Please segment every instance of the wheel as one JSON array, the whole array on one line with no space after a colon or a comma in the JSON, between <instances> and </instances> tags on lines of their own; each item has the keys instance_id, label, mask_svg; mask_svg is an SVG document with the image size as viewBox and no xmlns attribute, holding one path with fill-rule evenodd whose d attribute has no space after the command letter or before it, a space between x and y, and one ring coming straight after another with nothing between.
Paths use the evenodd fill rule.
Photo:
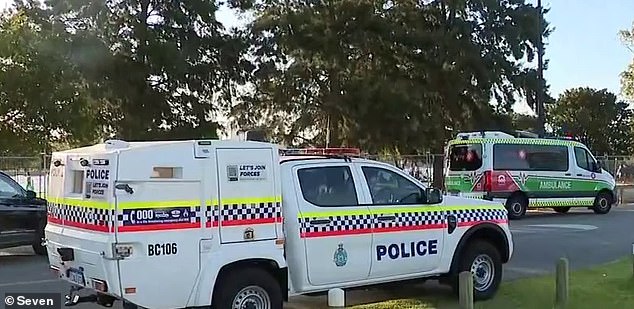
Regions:
<instances>
[{"instance_id":1,"label":"wheel","mask_svg":"<svg viewBox=\"0 0 634 309\"><path fill-rule=\"evenodd\" d=\"M567 207L553 207L553 209L555 212L562 213L566 213L572 208L569 206L565 206Z\"/></svg>"},{"instance_id":2,"label":"wheel","mask_svg":"<svg viewBox=\"0 0 634 309\"><path fill-rule=\"evenodd\" d=\"M47 255L47 248L40 243L35 243L31 245L36 255L43 256Z\"/></svg>"},{"instance_id":3,"label":"wheel","mask_svg":"<svg viewBox=\"0 0 634 309\"><path fill-rule=\"evenodd\" d=\"M502 279L502 265L500 253L490 242L477 240L470 244L466 251L461 253L456 272L451 281L452 288L455 294L459 293L458 275L464 271L469 271L473 274L474 300L486 300L491 298L496 294Z\"/></svg>"},{"instance_id":4,"label":"wheel","mask_svg":"<svg viewBox=\"0 0 634 309\"><path fill-rule=\"evenodd\" d=\"M44 231L45 223L44 225L40 225L39 231L32 245L32 247L36 255L38 255L42 256L47 255L47 250L46 246L43 246L42 243L45 235Z\"/></svg>"},{"instance_id":5,"label":"wheel","mask_svg":"<svg viewBox=\"0 0 634 309\"><path fill-rule=\"evenodd\" d=\"M522 195L516 194L507 199L506 204L506 208L508 212L508 219L520 219L526 213L528 201Z\"/></svg>"},{"instance_id":6,"label":"wheel","mask_svg":"<svg viewBox=\"0 0 634 309\"><path fill-rule=\"evenodd\" d=\"M593 207L593 211L597 214L606 214L610 211L613 201L611 195L605 192L600 192L595 199Z\"/></svg>"},{"instance_id":7,"label":"wheel","mask_svg":"<svg viewBox=\"0 0 634 309\"><path fill-rule=\"evenodd\" d=\"M217 309L239 309L243 308L264 309L282 309L283 303L282 293L279 285L275 278L268 272L260 268L245 268L243 269L236 269L232 271L218 280L221 285L214 294L212 302L212 308Z\"/></svg>"}]
</instances>

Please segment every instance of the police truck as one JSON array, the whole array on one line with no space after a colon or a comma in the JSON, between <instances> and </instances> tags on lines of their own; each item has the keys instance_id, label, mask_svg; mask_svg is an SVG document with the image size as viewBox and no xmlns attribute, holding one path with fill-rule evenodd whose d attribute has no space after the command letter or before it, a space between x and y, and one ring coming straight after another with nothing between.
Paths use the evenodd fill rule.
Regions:
<instances>
[{"instance_id":1,"label":"police truck","mask_svg":"<svg viewBox=\"0 0 634 309\"><path fill-rule=\"evenodd\" d=\"M377 284L419 278L436 278L458 290L457 277L461 271L473 272L475 299L488 299L496 293L502 277L502 265L511 259L513 243L507 220L507 212L501 203L442 195L438 189L429 187L392 165L339 154L287 154L275 144L248 140L207 140L132 142L110 140L103 143L52 154L45 239L50 267L57 275L71 284L67 305L93 300L105 307L120 299L126 308L145 308L158 309L200 307L224 308L281 308L290 296L325 292L334 288L348 289ZM91 291L96 297L80 298L77 290Z\"/></svg>"}]
</instances>

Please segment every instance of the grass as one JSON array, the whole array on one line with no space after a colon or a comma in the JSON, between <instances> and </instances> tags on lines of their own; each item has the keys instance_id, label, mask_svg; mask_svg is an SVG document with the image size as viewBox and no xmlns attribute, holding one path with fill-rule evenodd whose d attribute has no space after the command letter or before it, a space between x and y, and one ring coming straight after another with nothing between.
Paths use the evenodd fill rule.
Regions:
<instances>
[{"instance_id":1,"label":"grass","mask_svg":"<svg viewBox=\"0 0 634 309\"><path fill-rule=\"evenodd\" d=\"M629 257L615 262L583 270L571 271L570 278L569 308L580 309L609 309L634 308L634 276L632 270L632 261ZM555 291L555 279L554 275L522 279L503 283L498 293L493 299L476 303L474 308L499 309L548 309L554 307ZM356 309L391 309L395 308L430 309L458 308L457 298L452 299L446 294L438 296L426 295L420 298L401 299L349 307Z\"/></svg>"}]
</instances>

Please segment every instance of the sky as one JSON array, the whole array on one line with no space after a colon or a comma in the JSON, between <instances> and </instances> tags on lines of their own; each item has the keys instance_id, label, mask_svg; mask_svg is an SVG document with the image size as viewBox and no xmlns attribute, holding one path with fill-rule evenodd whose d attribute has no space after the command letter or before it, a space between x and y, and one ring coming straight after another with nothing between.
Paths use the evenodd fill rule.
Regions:
<instances>
[{"instance_id":1,"label":"sky","mask_svg":"<svg viewBox=\"0 0 634 309\"><path fill-rule=\"evenodd\" d=\"M574 87L590 87L600 89L604 88L620 96L621 91L619 75L634 58L634 51L630 51L620 40L618 30L631 29L634 25L634 0L543 0L542 6L550 9L546 17L554 31L546 41L545 59L549 60L549 67L544 73L544 77L550 86L551 95L556 98L565 90ZM223 9L217 15L218 20L228 27L241 25L240 21L228 9ZM532 113L526 104L519 104L514 107L517 112ZM0 0L0 8L4 7L13 0ZM533 1L536 5L537 0L526 0Z\"/></svg>"}]
</instances>

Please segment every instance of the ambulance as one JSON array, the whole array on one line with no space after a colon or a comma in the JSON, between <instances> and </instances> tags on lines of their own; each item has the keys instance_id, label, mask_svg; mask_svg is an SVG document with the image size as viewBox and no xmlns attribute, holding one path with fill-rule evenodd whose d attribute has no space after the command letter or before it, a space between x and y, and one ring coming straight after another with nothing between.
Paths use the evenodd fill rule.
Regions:
<instances>
[{"instance_id":1,"label":"ambulance","mask_svg":"<svg viewBox=\"0 0 634 309\"><path fill-rule=\"evenodd\" d=\"M475 300L491 298L496 293L502 277L502 265L511 259L513 243L507 220L507 212L501 204L483 200L444 196L438 189L428 187L401 170L389 164L338 154L287 153L275 144L249 140L208 140L133 142L110 140L104 143L54 153L51 160L48 214L44 243L47 247L50 269L71 285L67 306L90 300L106 307L122 300L124 308L280 308L295 295L321 293L334 288L350 289L377 284L419 278L436 278L458 290L457 275L465 270L473 272ZM88 291L93 297L79 297L78 290Z\"/></svg>"},{"instance_id":2,"label":"ambulance","mask_svg":"<svg viewBox=\"0 0 634 309\"><path fill-rule=\"evenodd\" d=\"M592 210L598 214L605 214L609 212L615 200L615 179L611 174L602 168L587 146L580 142L567 138L541 138L529 132L517 131L516 135L496 131L464 132L448 143L446 158L445 187L448 194L465 197L489 199L505 204L510 219L520 219L528 209L549 207L560 213L566 213L573 207L584 207Z\"/></svg>"}]
</instances>

